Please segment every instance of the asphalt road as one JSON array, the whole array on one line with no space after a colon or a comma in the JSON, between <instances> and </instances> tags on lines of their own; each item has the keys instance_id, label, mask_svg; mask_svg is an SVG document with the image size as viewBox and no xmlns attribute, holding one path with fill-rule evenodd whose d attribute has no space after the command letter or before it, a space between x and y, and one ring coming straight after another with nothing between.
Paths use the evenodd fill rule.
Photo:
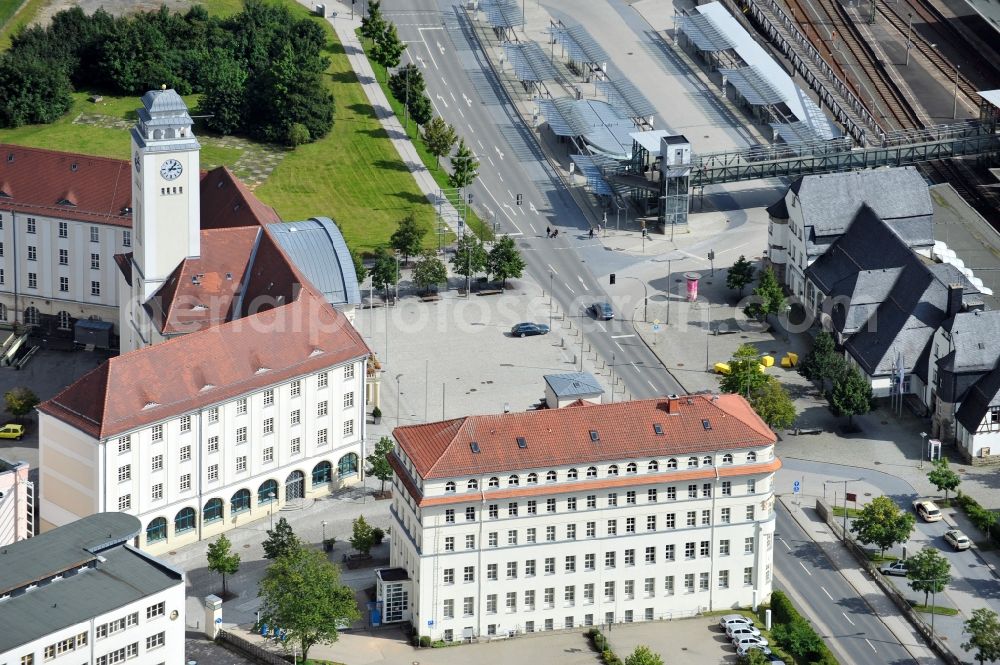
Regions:
<instances>
[{"instance_id":1,"label":"asphalt road","mask_svg":"<svg viewBox=\"0 0 1000 665\"><path fill-rule=\"evenodd\" d=\"M616 377L620 376L634 399L679 392L680 386L638 336L627 318L635 311L636 302L610 297L588 265L588 257L600 250L598 241L589 239L586 218L548 164L530 132L511 108L457 6L435 0L388 0L383 5L383 14L396 25L400 38L409 44L403 58L420 66L436 113L453 125L480 160L480 176L469 190L479 211L486 208L497 216L500 232L510 234L518 244L532 277L544 288L553 292L557 303L584 333L586 340L607 363L614 363ZM602 300L616 304L616 321L596 321L587 312L589 305ZM545 227L559 228L558 238L547 238Z\"/></svg>"},{"instance_id":2,"label":"asphalt road","mask_svg":"<svg viewBox=\"0 0 1000 665\"><path fill-rule=\"evenodd\" d=\"M775 586L789 593L798 606L807 612L825 641L851 662L858 664L879 663L890 665L913 663L912 657L837 570L815 542L811 540L779 502L776 506L777 519L774 550Z\"/></svg>"}]
</instances>

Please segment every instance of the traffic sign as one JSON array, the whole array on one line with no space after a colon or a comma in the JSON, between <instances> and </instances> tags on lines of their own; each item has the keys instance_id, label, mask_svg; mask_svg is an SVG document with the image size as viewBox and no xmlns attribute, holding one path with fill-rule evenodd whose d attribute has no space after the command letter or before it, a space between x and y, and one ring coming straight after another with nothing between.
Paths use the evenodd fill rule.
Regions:
<instances>
[{"instance_id":1,"label":"traffic sign","mask_svg":"<svg viewBox=\"0 0 1000 665\"><path fill-rule=\"evenodd\" d=\"M801 485L800 486L800 481L796 480L793 483L793 493L796 494L800 493Z\"/></svg>"},{"instance_id":2,"label":"traffic sign","mask_svg":"<svg viewBox=\"0 0 1000 665\"><path fill-rule=\"evenodd\" d=\"M215 619L215 623L217 624L221 624L223 621L221 617Z\"/></svg>"}]
</instances>

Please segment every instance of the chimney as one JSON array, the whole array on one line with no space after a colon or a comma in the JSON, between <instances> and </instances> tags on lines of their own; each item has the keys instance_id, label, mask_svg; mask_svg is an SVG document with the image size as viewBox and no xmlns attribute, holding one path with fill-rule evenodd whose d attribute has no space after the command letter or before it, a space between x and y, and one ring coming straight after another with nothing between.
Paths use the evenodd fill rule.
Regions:
<instances>
[{"instance_id":1,"label":"chimney","mask_svg":"<svg viewBox=\"0 0 1000 665\"><path fill-rule=\"evenodd\" d=\"M667 399L666 408L667 413L672 414L679 413L680 400L678 394L669 394Z\"/></svg>"},{"instance_id":2,"label":"chimney","mask_svg":"<svg viewBox=\"0 0 1000 665\"><path fill-rule=\"evenodd\" d=\"M962 309L964 287L960 284L950 284L948 287L948 292L947 309L946 314L949 319L959 313Z\"/></svg>"}]
</instances>

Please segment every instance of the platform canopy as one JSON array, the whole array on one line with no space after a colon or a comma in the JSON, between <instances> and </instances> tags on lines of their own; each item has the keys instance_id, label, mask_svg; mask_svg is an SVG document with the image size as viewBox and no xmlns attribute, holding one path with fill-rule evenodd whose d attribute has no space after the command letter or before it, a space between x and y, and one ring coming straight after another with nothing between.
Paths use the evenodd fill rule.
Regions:
<instances>
[{"instance_id":1,"label":"platform canopy","mask_svg":"<svg viewBox=\"0 0 1000 665\"><path fill-rule=\"evenodd\" d=\"M770 105L779 104L784 101L783 95L755 68L751 66L736 68L720 68L719 72L726 78L751 105Z\"/></svg>"},{"instance_id":2,"label":"platform canopy","mask_svg":"<svg viewBox=\"0 0 1000 665\"><path fill-rule=\"evenodd\" d=\"M679 28L696 46L702 52L719 52L733 49L737 44L721 31L709 17L701 14L680 16Z\"/></svg>"},{"instance_id":3,"label":"platform canopy","mask_svg":"<svg viewBox=\"0 0 1000 665\"><path fill-rule=\"evenodd\" d=\"M494 28L515 28L524 25L523 13L520 5L514 0L483 0L481 8L485 13L490 26Z\"/></svg>"},{"instance_id":4,"label":"platform canopy","mask_svg":"<svg viewBox=\"0 0 1000 665\"><path fill-rule=\"evenodd\" d=\"M556 79L556 71L548 56L542 50L536 42L517 43L507 42L502 44L506 55L514 70L515 75L521 82L536 82Z\"/></svg>"}]
</instances>

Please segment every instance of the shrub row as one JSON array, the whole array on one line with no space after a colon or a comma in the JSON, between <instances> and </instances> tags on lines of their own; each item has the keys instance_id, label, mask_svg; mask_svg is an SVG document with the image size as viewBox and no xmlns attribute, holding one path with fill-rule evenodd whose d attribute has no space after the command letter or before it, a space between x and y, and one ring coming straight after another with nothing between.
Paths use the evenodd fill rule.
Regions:
<instances>
[{"instance_id":1,"label":"shrub row","mask_svg":"<svg viewBox=\"0 0 1000 665\"><path fill-rule=\"evenodd\" d=\"M613 652L609 641L598 628L591 628L587 634L591 641L593 648L601 654L602 660L605 665L622 665L622 660Z\"/></svg>"},{"instance_id":2,"label":"shrub row","mask_svg":"<svg viewBox=\"0 0 1000 665\"><path fill-rule=\"evenodd\" d=\"M838 665L838 662L829 649L806 619L799 613L785 593L779 590L772 591L770 607L774 624L772 634L775 638L776 643L795 657L798 662L813 665ZM814 644L815 648L810 649L810 653L802 654L796 654L793 642L799 643L806 642ZM806 633L811 633L810 639L805 640L801 639Z\"/></svg>"},{"instance_id":3,"label":"shrub row","mask_svg":"<svg viewBox=\"0 0 1000 665\"><path fill-rule=\"evenodd\" d=\"M997 515L992 511L981 506L974 498L959 491L956 497L956 502L966 513L969 518L977 528L985 533L994 544L1000 545L1000 530L997 523Z\"/></svg>"}]
</instances>

